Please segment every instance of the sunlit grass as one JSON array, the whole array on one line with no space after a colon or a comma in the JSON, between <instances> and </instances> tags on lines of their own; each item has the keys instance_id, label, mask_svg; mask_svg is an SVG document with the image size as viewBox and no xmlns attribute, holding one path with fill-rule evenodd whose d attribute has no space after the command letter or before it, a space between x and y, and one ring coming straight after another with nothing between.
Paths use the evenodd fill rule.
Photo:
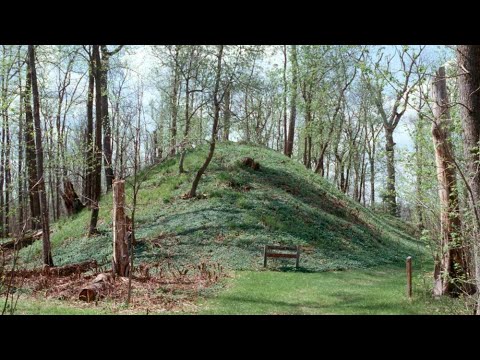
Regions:
<instances>
[{"instance_id":1,"label":"sunlit grass","mask_svg":"<svg viewBox=\"0 0 480 360\"><path fill-rule=\"evenodd\" d=\"M227 289L204 302L200 313L206 314L336 314L353 315L357 314L370 315L437 314L466 313L466 309L461 302L450 299L433 300L419 279L415 280L414 295L411 301L406 297L405 280L405 274L402 268L383 267L364 270L356 270L315 273L264 271L259 272L245 271L239 271Z\"/></svg>"}]
</instances>

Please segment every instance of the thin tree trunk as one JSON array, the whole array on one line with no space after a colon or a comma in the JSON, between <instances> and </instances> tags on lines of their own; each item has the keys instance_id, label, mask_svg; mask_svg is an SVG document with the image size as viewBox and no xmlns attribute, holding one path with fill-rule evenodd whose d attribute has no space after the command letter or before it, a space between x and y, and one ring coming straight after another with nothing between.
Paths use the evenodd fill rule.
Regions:
<instances>
[{"instance_id":1,"label":"thin tree trunk","mask_svg":"<svg viewBox=\"0 0 480 360\"><path fill-rule=\"evenodd\" d=\"M5 214L4 193L5 169L5 146L6 148L5 141L5 126L4 105L3 103L5 95L3 92L3 80L2 82L2 89L1 98L2 120L1 139L1 143L0 166L0 238L6 237L5 230L5 224L4 220ZM2 80L5 78L2 76Z\"/></svg>"},{"instance_id":2,"label":"thin tree trunk","mask_svg":"<svg viewBox=\"0 0 480 360\"><path fill-rule=\"evenodd\" d=\"M92 201L92 211L89 232L89 237L97 233L97 225L99 210L99 203L101 192L101 181L102 159L102 107L101 84L101 70L100 72L101 62L99 49L99 45L93 45L93 50L92 52L94 65L93 65L95 81L95 111L96 115L95 134L94 158L95 162Z\"/></svg>"},{"instance_id":3,"label":"thin tree trunk","mask_svg":"<svg viewBox=\"0 0 480 360\"><path fill-rule=\"evenodd\" d=\"M224 120L223 141L229 141L230 131L230 124L231 114L230 109L231 95L231 91L229 87L225 90L224 107L225 105L224 114Z\"/></svg>"},{"instance_id":4,"label":"thin tree trunk","mask_svg":"<svg viewBox=\"0 0 480 360\"><path fill-rule=\"evenodd\" d=\"M196 193L199 182L201 178L208 166L214 154L217 136L220 111L219 89L221 77L222 69L223 45L219 45L218 50L217 59L218 59L217 63L216 78L214 91L213 95L214 101L214 120L212 130L212 134L209 151L208 155L204 163L198 171L194 180L190 191L188 194L187 198L191 198L196 197Z\"/></svg>"},{"instance_id":5,"label":"thin tree trunk","mask_svg":"<svg viewBox=\"0 0 480 360\"><path fill-rule=\"evenodd\" d=\"M291 45L292 63L292 88L290 101L291 101L290 105L291 107L289 125L287 143L287 147L286 154L288 157L292 157L295 134L296 110L297 92L298 81L297 76L298 67L297 60L297 52L296 45Z\"/></svg>"},{"instance_id":6,"label":"thin tree trunk","mask_svg":"<svg viewBox=\"0 0 480 360\"><path fill-rule=\"evenodd\" d=\"M287 155L287 121L287 106L288 86L286 74L287 72L287 48L285 44L283 47L284 64L283 71L283 83L284 87L283 92L283 119L284 139L283 144L284 154Z\"/></svg>"},{"instance_id":7,"label":"thin tree trunk","mask_svg":"<svg viewBox=\"0 0 480 360\"><path fill-rule=\"evenodd\" d=\"M24 100L26 123L25 135L26 157L26 165L28 176L28 186L30 205L31 227L32 229L37 230L41 228L40 212L40 200L37 183L37 162L36 155L37 151L34 136L34 125L33 112L31 102L31 71L30 62L27 61L27 70L25 92Z\"/></svg>"},{"instance_id":8,"label":"thin tree trunk","mask_svg":"<svg viewBox=\"0 0 480 360\"><path fill-rule=\"evenodd\" d=\"M387 172L385 201L387 208L388 213L393 216L397 216L396 192L395 183L395 161L394 148L395 144L393 138L393 129L386 127L385 128L386 145L385 146L387 162Z\"/></svg>"},{"instance_id":9,"label":"thin tree trunk","mask_svg":"<svg viewBox=\"0 0 480 360\"><path fill-rule=\"evenodd\" d=\"M101 93L101 102L102 122L104 129L103 147L104 155L104 164L106 184L106 192L111 191L114 174L112 160L112 147L111 128L108 105L108 80L109 62L110 54L107 50L106 45L101 45L101 56L102 54L100 71Z\"/></svg>"},{"instance_id":10,"label":"thin tree trunk","mask_svg":"<svg viewBox=\"0 0 480 360\"><path fill-rule=\"evenodd\" d=\"M421 203L423 196L423 147L420 141L421 139L423 128L423 118L419 114L419 118L416 124L415 144L416 164L416 191L417 201L416 210L418 221L417 228L421 233L425 228L423 216L423 209Z\"/></svg>"},{"instance_id":11,"label":"thin tree trunk","mask_svg":"<svg viewBox=\"0 0 480 360\"><path fill-rule=\"evenodd\" d=\"M179 163L179 173L181 174L185 172L184 168L183 167L184 161L186 154L186 149L188 138L190 125L189 102L189 79L186 80L185 89L185 124L184 137L183 141L181 157Z\"/></svg>"},{"instance_id":12,"label":"thin tree trunk","mask_svg":"<svg viewBox=\"0 0 480 360\"><path fill-rule=\"evenodd\" d=\"M35 138L37 150L37 179L40 198L40 203L42 228L43 250L43 264L50 266L54 266L51 251L49 221L49 215L46 190L45 189L42 137L40 119L40 109L39 94L37 80L35 60L35 51L33 45L29 45L28 47L30 70L31 68L31 79L32 89L33 105L34 111L33 115L35 126Z\"/></svg>"},{"instance_id":13,"label":"thin tree trunk","mask_svg":"<svg viewBox=\"0 0 480 360\"><path fill-rule=\"evenodd\" d=\"M171 116L172 116L171 120L170 137L171 155L175 155L176 153L177 124L178 110L178 97L180 81L179 77L178 62L179 50L177 45L175 51L175 63L174 76L172 86L171 109Z\"/></svg>"},{"instance_id":14,"label":"thin tree trunk","mask_svg":"<svg viewBox=\"0 0 480 360\"><path fill-rule=\"evenodd\" d=\"M93 113L94 91L95 81L94 74L93 61L90 61L89 66L89 78L87 100L87 116L86 139L86 152L85 156L86 162L86 171L84 191L84 196L86 200L86 204L90 207L92 203L93 193L94 164L94 159L95 155L94 150L94 141L93 118Z\"/></svg>"},{"instance_id":15,"label":"thin tree trunk","mask_svg":"<svg viewBox=\"0 0 480 360\"><path fill-rule=\"evenodd\" d=\"M24 209L23 202L24 204L23 171L23 139L23 128L24 124L23 113L24 93L23 92L22 85L21 66L19 66L19 90L20 94L19 105L18 130L18 165L17 169L18 175L17 179L18 197L17 222L17 233L21 233L20 232L23 226L24 218Z\"/></svg>"}]
</instances>

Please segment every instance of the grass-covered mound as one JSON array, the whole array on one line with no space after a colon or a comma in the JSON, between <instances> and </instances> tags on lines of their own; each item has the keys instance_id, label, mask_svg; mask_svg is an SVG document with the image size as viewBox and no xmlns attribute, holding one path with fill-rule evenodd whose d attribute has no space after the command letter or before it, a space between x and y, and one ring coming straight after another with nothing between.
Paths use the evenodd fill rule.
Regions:
<instances>
[{"instance_id":1,"label":"grass-covered mound","mask_svg":"<svg viewBox=\"0 0 480 360\"><path fill-rule=\"evenodd\" d=\"M302 245L301 266L303 271L319 271L369 267L382 264L403 262L406 256L424 253L419 242L407 234L405 225L396 219L370 211L344 195L328 182L302 165L272 150L255 146L225 143L218 145L214 157L199 186L198 192L206 196L199 199L184 200L180 197L189 190L194 175L205 159L208 148L204 147L188 152L185 161L186 174L178 175L178 157L143 171L140 177L144 179L138 197L136 237L138 241L135 262L157 262L168 258L175 263L197 263L203 260L219 262L231 269L255 269L263 266L262 250L265 243ZM52 226L52 244L54 261L57 266L94 258L105 264L110 263L112 251L111 225L112 193L104 195L100 204L99 227L101 235L91 238L86 237L90 214L87 209L73 218L61 220ZM41 241L21 250L22 260L33 266L41 263ZM261 164L257 171L242 165L241 159L248 156ZM269 260L269 264L294 265L294 260ZM131 202L131 188L126 199Z\"/></svg>"}]
</instances>

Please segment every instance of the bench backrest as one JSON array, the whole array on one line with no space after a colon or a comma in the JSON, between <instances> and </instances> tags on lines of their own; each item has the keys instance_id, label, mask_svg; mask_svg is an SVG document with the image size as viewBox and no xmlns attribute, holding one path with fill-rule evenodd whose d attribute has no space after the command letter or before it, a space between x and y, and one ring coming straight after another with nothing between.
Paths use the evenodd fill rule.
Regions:
<instances>
[{"instance_id":1,"label":"bench backrest","mask_svg":"<svg viewBox=\"0 0 480 360\"><path fill-rule=\"evenodd\" d=\"M300 250L300 246L285 246L269 245L265 245L264 248L264 267L268 266L267 265L267 259L268 257L279 258L295 258L296 260L296 268L300 267L299 266ZM279 250L294 251L295 253L276 252L270 251L272 250Z\"/></svg>"}]
</instances>

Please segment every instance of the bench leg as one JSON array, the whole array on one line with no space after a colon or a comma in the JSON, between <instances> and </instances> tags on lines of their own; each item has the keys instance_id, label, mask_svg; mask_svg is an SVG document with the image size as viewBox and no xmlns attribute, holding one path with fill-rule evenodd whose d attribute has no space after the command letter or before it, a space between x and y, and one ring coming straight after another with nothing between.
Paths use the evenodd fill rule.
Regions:
<instances>
[{"instance_id":1,"label":"bench leg","mask_svg":"<svg viewBox=\"0 0 480 360\"><path fill-rule=\"evenodd\" d=\"M264 265L263 263L264 269L267 265L267 245L265 245L264 248Z\"/></svg>"},{"instance_id":2,"label":"bench leg","mask_svg":"<svg viewBox=\"0 0 480 360\"><path fill-rule=\"evenodd\" d=\"M297 250L296 265L297 270L299 267L300 251L300 246L297 245Z\"/></svg>"}]
</instances>

